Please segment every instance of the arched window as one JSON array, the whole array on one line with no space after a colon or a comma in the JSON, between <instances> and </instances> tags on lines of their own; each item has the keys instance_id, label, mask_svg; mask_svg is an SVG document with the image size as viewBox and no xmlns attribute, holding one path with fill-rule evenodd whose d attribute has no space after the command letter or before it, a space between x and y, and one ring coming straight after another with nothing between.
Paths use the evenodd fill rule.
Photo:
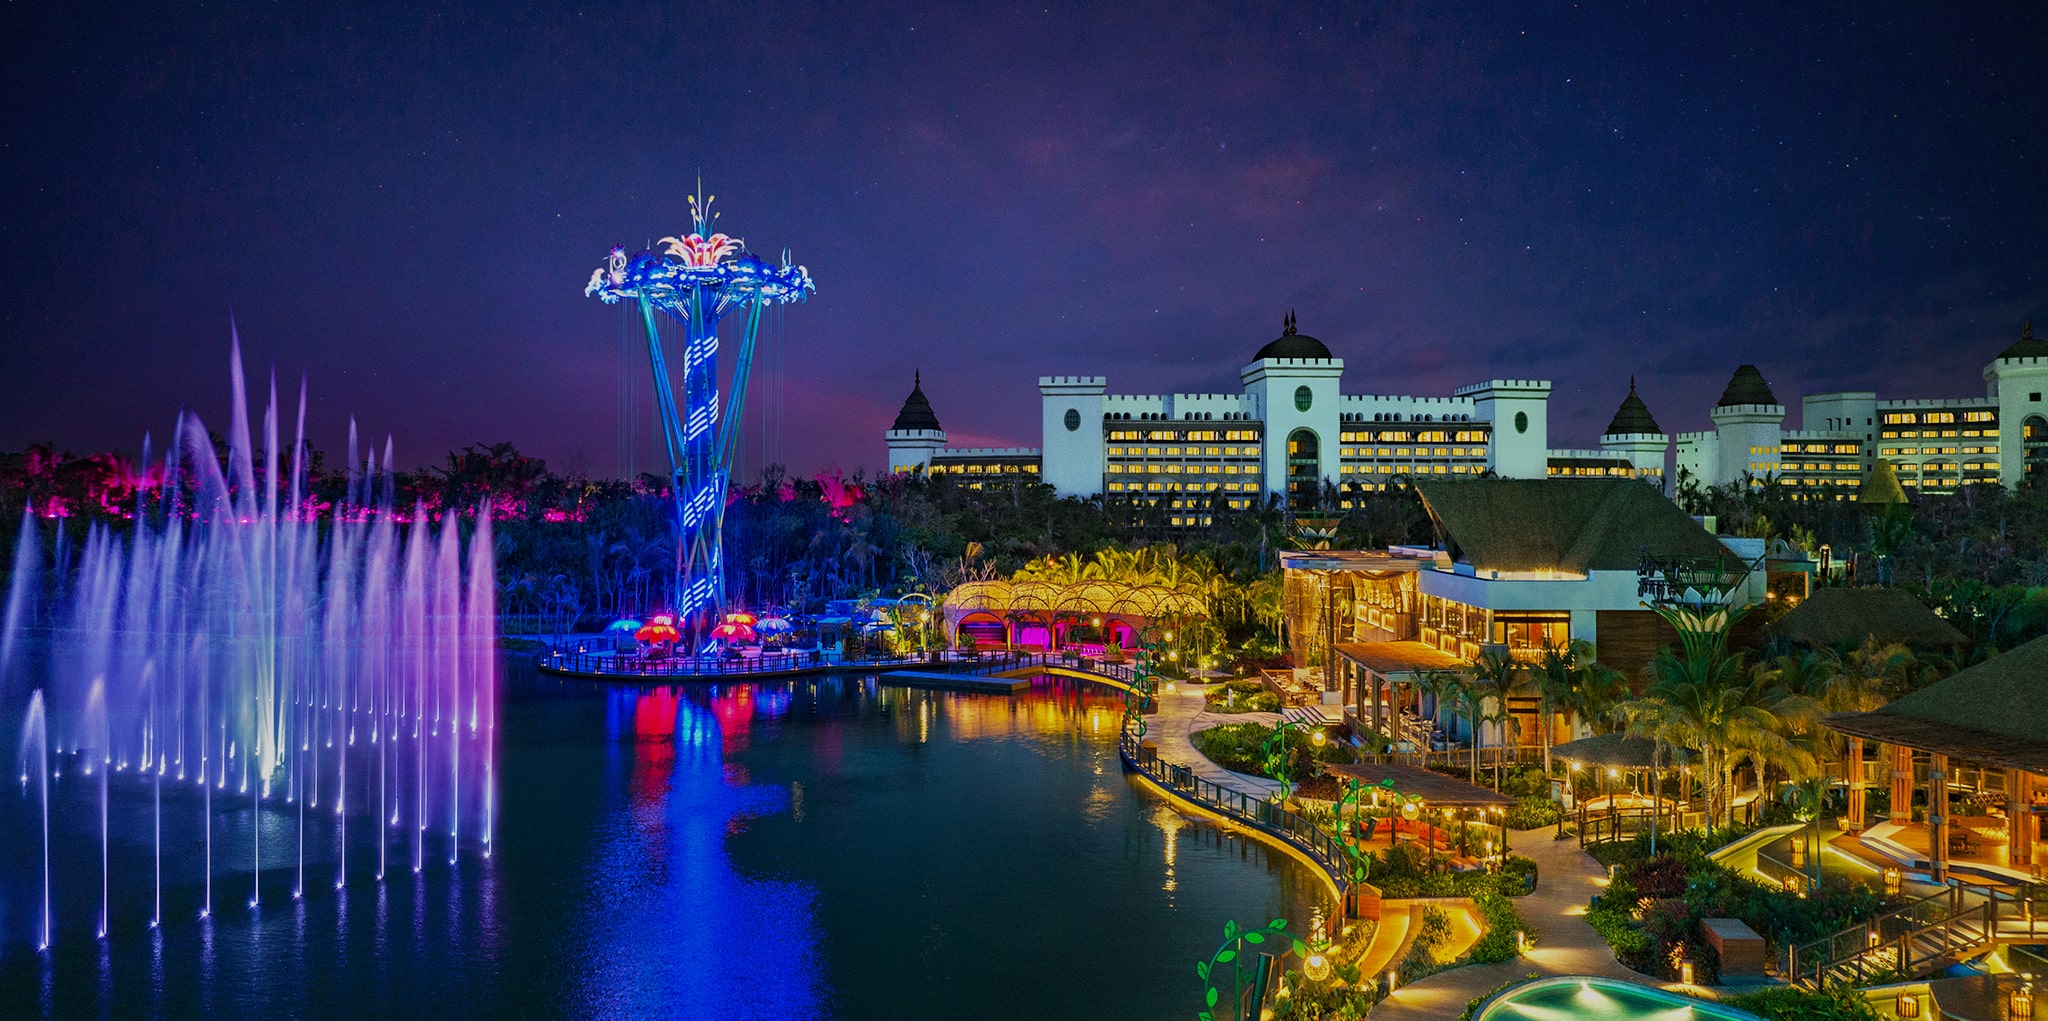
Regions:
<instances>
[{"instance_id":1,"label":"arched window","mask_svg":"<svg viewBox=\"0 0 2048 1021\"><path fill-rule=\"evenodd\" d=\"M1322 476L1319 453L1320 445L1318 436L1312 429L1300 428L1290 433L1287 443L1287 489L1289 506L1295 509L1313 509L1320 504Z\"/></svg>"},{"instance_id":2,"label":"arched window","mask_svg":"<svg viewBox=\"0 0 2048 1021\"><path fill-rule=\"evenodd\" d=\"M2028 475L2048 473L2048 420L2038 415L2030 415L2024 419L2022 426L2023 454L2023 472Z\"/></svg>"}]
</instances>

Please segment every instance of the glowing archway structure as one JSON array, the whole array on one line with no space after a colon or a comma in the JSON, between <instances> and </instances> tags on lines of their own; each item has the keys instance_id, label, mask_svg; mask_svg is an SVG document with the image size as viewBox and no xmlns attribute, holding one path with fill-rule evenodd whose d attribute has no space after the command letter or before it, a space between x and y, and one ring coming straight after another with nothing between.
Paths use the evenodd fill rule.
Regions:
<instances>
[{"instance_id":1,"label":"glowing archway structure","mask_svg":"<svg viewBox=\"0 0 2048 1021\"><path fill-rule=\"evenodd\" d=\"M767 304L803 301L815 287L805 267L791 264L786 249L779 266L749 254L741 240L715 231L711 201L699 195L690 197L693 231L685 236L661 238L659 252L645 251L629 256L622 246L613 248L607 265L594 272L585 291L606 303L637 302L645 326L659 425L669 460L677 526L675 606L680 621L700 639L723 611L722 524L728 482L762 310ZM728 395L721 412L718 367L719 323L734 312L743 312L744 328ZM682 401L679 405L657 328L656 311L676 321L685 330Z\"/></svg>"}]
</instances>

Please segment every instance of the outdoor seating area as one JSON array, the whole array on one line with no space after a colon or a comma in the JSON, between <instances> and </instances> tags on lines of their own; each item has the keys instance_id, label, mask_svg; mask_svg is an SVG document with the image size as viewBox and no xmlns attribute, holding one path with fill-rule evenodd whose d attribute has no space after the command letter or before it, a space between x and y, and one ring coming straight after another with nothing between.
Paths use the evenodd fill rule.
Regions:
<instances>
[{"instance_id":1,"label":"outdoor seating area","mask_svg":"<svg viewBox=\"0 0 2048 1021\"><path fill-rule=\"evenodd\" d=\"M1382 851L1398 845L1418 846L1449 857L1447 866L1454 870L1477 870L1499 860L1509 850L1505 811L1516 804L1514 797L1424 768L1404 764L1363 762L1348 764L1326 764L1323 770L1341 782L1359 782L1369 815L1354 832L1366 850Z\"/></svg>"}]
</instances>

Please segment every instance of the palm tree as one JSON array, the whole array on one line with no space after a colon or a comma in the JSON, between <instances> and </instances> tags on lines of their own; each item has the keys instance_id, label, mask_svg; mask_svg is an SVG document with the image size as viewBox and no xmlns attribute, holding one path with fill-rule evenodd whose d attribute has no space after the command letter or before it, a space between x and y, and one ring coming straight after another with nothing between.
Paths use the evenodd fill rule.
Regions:
<instances>
[{"instance_id":1,"label":"palm tree","mask_svg":"<svg viewBox=\"0 0 2048 1021\"><path fill-rule=\"evenodd\" d=\"M1591 662L1591 645L1582 639L1562 645L1549 645L1544 650L1540 666L1531 677L1540 700L1540 717L1539 730L1541 734L1545 777L1552 773L1552 721L1557 713L1573 702L1573 695L1585 666Z\"/></svg>"},{"instance_id":2,"label":"palm tree","mask_svg":"<svg viewBox=\"0 0 2048 1021\"><path fill-rule=\"evenodd\" d=\"M1628 736L1644 737L1699 751L1709 781L1709 815L1726 825L1732 822L1732 792L1735 767L1744 761L1781 765L1796 775L1814 771L1814 756L1792 739L1800 726L1817 717L1817 707L1811 700L1775 690L1775 672L1765 668L1743 672L1739 658L1724 657L1729 663L1689 663L1667 651L1652 662L1658 681L1640 697L1621 706Z\"/></svg>"},{"instance_id":3,"label":"palm tree","mask_svg":"<svg viewBox=\"0 0 2048 1021\"><path fill-rule=\"evenodd\" d=\"M1431 670L1414 673L1411 682L1417 694L1417 714L1421 709L1421 696L1426 695L1430 698L1431 710L1431 733L1442 723L1442 710L1451 697L1460 678L1454 671Z\"/></svg>"},{"instance_id":4,"label":"palm tree","mask_svg":"<svg viewBox=\"0 0 2048 1021\"><path fill-rule=\"evenodd\" d=\"M1574 730L1581 722L1598 733L1604 733L1615 719L1618 708L1635 694L1625 674L1596 660L1582 663L1572 689L1567 707L1573 717Z\"/></svg>"},{"instance_id":5,"label":"palm tree","mask_svg":"<svg viewBox=\"0 0 2048 1021\"><path fill-rule=\"evenodd\" d=\"M1480 724L1485 719L1499 719L1506 716L1506 697L1525 669L1504 650L1496 647L1484 650L1459 685L1457 694L1458 700L1471 725L1472 751L1471 779L1476 785L1480 742ZM1486 704L1489 699L1497 701L1497 707L1489 713ZM1503 746L1506 740L1506 729L1503 725Z\"/></svg>"}]
</instances>

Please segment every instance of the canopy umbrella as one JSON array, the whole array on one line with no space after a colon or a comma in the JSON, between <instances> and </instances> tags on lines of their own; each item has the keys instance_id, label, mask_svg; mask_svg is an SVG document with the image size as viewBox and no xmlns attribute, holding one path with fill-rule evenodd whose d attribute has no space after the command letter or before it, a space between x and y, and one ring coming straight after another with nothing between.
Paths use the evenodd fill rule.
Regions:
<instances>
[{"instance_id":1,"label":"canopy umbrella","mask_svg":"<svg viewBox=\"0 0 2048 1021\"><path fill-rule=\"evenodd\" d=\"M756 624L757 618L752 614L741 611L726 614L723 620L727 623L750 626Z\"/></svg>"},{"instance_id":2,"label":"canopy umbrella","mask_svg":"<svg viewBox=\"0 0 2048 1021\"><path fill-rule=\"evenodd\" d=\"M644 626L641 621L623 618L612 622L606 628L606 632L636 632Z\"/></svg>"},{"instance_id":3,"label":"canopy umbrella","mask_svg":"<svg viewBox=\"0 0 2048 1021\"><path fill-rule=\"evenodd\" d=\"M754 625L757 632L767 634L782 633L793 631L795 626L788 620L778 617L768 617L759 621Z\"/></svg>"},{"instance_id":4,"label":"canopy umbrella","mask_svg":"<svg viewBox=\"0 0 2048 1021\"><path fill-rule=\"evenodd\" d=\"M712 637L730 642L750 642L756 639L755 631L750 625L732 622L727 622L716 626L711 631Z\"/></svg>"},{"instance_id":5,"label":"canopy umbrella","mask_svg":"<svg viewBox=\"0 0 2048 1021\"><path fill-rule=\"evenodd\" d=\"M649 618L649 623L654 625L674 627L676 622L673 615L663 613L655 615Z\"/></svg>"},{"instance_id":6,"label":"canopy umbrella","mask_svg":"<svg viewBox=\"0 0 2048 1021\"><path fill-rule=\"evenodd\" d=\"M635 634L635 638L642 642L651 644L674 643L681 638L680 632L674 626L658 623L654 623L640 628Z\"/></svg>"}]
</instances>

